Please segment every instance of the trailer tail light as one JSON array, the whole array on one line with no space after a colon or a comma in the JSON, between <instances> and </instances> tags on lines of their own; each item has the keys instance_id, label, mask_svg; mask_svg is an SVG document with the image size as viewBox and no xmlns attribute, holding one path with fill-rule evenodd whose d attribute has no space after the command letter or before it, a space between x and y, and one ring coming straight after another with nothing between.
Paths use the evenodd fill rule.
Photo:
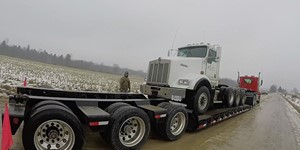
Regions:
<instances>
[{"instance_id":1,"label":"trailer tail light","mask_svg":"<svg viewBox=\"0 0 300 150\"><path fill-rule=\"evenodd\" d=\"M13 124L18 125L20 122L19 118L13 118L12 121Z\"/></svg>"},{"instance_id":2,"label":"trailer tail light","mask_svg":"<svg viewBox=\"0 0 300 150\"><path fill-rule=\"evenodd\" d=\"M108 125L109 121L100 121L98 122L90 122L89 125L91 126L95 126Z\"/></svg>"},{"instance_id":3,"label":"trailer tail light","mask_svg":"<svg viewBox=\"0 0 300 150\"><path fill-rule=\"evenodd\" d=\"M155 115L155 119L157 119L161 118L166 117L166 114L162 114L160 115Z\"/></svg>"}]
</instances>

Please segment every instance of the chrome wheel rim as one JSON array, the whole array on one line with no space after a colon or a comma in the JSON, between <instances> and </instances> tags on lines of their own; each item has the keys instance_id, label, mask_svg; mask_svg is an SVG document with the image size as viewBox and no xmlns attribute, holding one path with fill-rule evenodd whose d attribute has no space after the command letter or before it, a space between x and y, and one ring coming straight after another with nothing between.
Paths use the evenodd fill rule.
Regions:
<instances>
[{"instance_id":1,"label":"chrome wheel rim","mask_svg":"<svg viewBox=\"0 0 300 150\"><path fill-rule=\"evenodd\" d=\"M143 138L145 134L146 130L145 122L139 117L135 117L137 116L129 118L123 122L119 131L119 139L122 144L127 147L132 147L138 144Z\"/></svg>"},{"instance_id":2,"label":"chrome wheel rim","mask_svg":"<svg viewBox=\"0 0 300 150\"><path fill-rule=\"evenodd\" d=\"M70 150L74 147L75 141L75 134L72 128L65 122L61 120L48 120L40 125L36 130L34 136L34 144L36 148L40 150L57 149Z\"/></svg>"},{"instance_id":3,"label":"chrome wheel rim","mask_svg":"<svg viewBox=\"0 0 300 150\"><path fill-rule=\"evenodd\" d=\"M171 132L173 135L177 135L181 134L184 129L186 122L186 117L183 112L179 112L177 113L172 117L170 125Z\"/></svg>"},{"instance_id":4,"label":"chrome wheel rim","mask_svg":"<svg viewBox=\"0 0 300 150\"><path fill-rule=\"evenodd\" d=\"M198 102L198 106L200 110L204 110L206 107L208 103L208 95L206 93L202 93L199 97Z\"/></svg>"}]
</instances>

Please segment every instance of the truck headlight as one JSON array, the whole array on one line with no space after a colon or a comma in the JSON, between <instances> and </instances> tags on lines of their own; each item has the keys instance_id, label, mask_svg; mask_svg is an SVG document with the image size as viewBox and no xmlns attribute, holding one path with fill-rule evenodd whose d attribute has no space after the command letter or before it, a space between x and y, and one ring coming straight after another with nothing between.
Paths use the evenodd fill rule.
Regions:
<instances>
[{"instance_id":1,"label":"truck headlight","mask_svg":"<svg viewBox=\"0 0 300 150\"><path fill-rule=\"evenodd\" d=\"M189 80L187 79L179 79L178 84L185 85L189 85Z\"/></svg>"}]
</instances>

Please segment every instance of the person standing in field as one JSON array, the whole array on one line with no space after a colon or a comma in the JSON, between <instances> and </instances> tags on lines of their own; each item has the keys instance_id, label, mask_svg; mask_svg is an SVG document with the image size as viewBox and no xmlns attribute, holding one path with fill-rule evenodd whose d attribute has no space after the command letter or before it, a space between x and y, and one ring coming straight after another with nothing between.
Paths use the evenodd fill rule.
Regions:
<instances>
[{"instance_id":1,"label":"person standing in field","mask_svg":"<svg viewBox=\"0 0 300 150\"><path fill-rule=\"evenodd\" d=\"M127 70L124 74L124 75L120 80L120 92L130 92L131 87L130 86L130 79L128 77L128 73Z\"/></svg>"}]
</instances>

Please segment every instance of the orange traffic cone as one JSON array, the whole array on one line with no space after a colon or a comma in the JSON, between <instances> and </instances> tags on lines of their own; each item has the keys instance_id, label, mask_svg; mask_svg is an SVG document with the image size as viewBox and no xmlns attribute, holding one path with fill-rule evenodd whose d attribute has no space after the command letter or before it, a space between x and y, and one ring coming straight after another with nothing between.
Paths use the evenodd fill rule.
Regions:
<instances>
[{"instance_id":1,"label":"orange traffic cone","mask_svg":"<svg viewBox=\"0 0 300 150\"><path fill-rule=\"evenodd\" d=\"M13 145L13 141L11 131L11 129L9 117L9 112L8 107L6 102L5 109L3 122L2 133L2 147L1 145L2 150L8 150Z\"/></svg>"},{"instance_id":2,"label":"orange traffic cone","mask_svg":"<svg viewBox=\"0 0 300 150\"><path fill-rule=\"evenodd\" d=\"M27 78L25 76L25 79L23 83L23 86L26 87L27 83Z\"/></svg>"}]
</instances>

